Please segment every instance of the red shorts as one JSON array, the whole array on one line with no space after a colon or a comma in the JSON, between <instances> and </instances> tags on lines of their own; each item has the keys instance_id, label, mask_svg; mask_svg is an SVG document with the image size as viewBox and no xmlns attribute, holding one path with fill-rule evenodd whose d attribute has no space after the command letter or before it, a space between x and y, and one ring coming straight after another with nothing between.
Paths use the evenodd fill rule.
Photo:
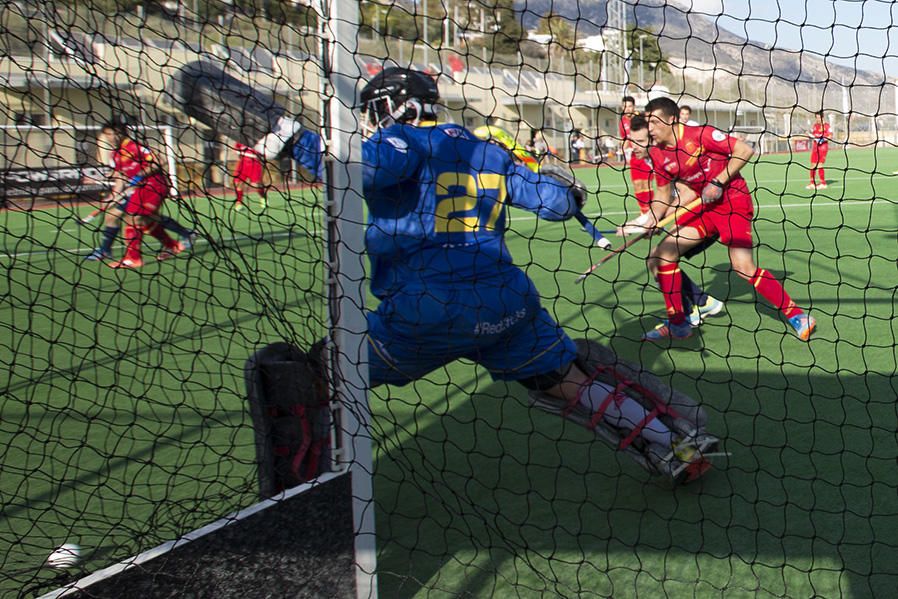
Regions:
<instances>
[{"instance_id":1,"label":"red shorts","mask_svg":"<svg viewBox=\"0 0 898 599\"><path fill-rule=\"evenodd\" d=\"M828 151L828 143L822 144L818 144L812 141L811 148L811 164L816 165L825 163Z\"/></svg>"},{"instance_id":2,"label":"red shorts","mask_svg":"<svg viewBox=\"0 0 898 599\"><path fill-rule=\"evenodd\" d=\"M709 238L718 233L720 242L727 247L748 248L753 248L752 225L754 208L752 199L744 179L737 179L730 184L724 192L723 198L717 203L700 208L695 212L690 212L678 218L677 223L678 228L691 227L696 229L703 238Z\"/></svg>"},{"instance_id":3,"label":"red shorts","mask_svg":"<svg viewBox=\"0 0 898 599\"><path fill-rule=\"evenodd\" d=\"M240 181L256 185L258 185L262 182L263 168L261 161L251 156L245 154L241 157L236 166L234 176L235 183Z\"/></svg>"},{"instance_id":4,"label":"red shorts","mask_svg":"<svg viewBox=\"0 0 898 599\"><path fill-rule=\"evenodd\" d=\"M630 176L633 183L634 193L638 201L641 212L644 213L648 211L652 197L653 169L644 159L637 158L635 155L630 158L629 164L630 170Z\"/></svg>"},{"instance_id":5,"label":"red shorts","mask_svg":"<svg viewBox=\"0 0 898 599\"><path fill-rule=\"evenodd\" d=\"M146 216L155 214L165 199L169 192L169 183L167 177L159 173L151 175L139 184L131 194L127 204L124 210L125 214Z\"/></svg>"}]
</instances>

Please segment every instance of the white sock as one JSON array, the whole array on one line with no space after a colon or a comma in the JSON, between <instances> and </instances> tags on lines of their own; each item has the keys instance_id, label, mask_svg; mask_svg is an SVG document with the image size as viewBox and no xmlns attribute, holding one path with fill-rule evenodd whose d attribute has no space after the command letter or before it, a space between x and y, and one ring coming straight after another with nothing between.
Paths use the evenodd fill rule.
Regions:
<instances>
[{"instance_id":1,"label":"white sock","mask_svg":"<svg viewBox=\"0 0 898 599\"><path fill-rule=\"evenodd\" d=\"M613 426L627 430L631 430L644 420L648 412L643 406L631 398L627 397L619 404L615 399L609 402L603 415L603 420ZM580 403L593 412L597 412L609 393L614 392L614 387L595 380L580 396ZM644 426L640 434L648 441L670 447L673 441L673 433L658 418L654 418Z\"/></svg>"}]
</instances>

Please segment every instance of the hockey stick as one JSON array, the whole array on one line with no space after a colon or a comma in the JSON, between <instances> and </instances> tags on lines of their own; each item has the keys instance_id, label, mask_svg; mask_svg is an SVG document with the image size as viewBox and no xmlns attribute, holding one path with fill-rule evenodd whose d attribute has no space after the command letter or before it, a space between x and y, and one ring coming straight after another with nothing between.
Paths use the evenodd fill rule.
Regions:
<instances>
[{"instance_id":1,"label":"hockey stick","mask_svg":"<svg viewBox=\"0 0 898 599\"><path fill-rule=\"evenodd\" d=\"M580 283L602 265L616 256L618 256L630 247L688 212L692 211L703 203L700 197L694 200L684 207L679 208L673 213L663 218L654 228L633 237L617 248L611 250L611 253L603 258L577 277L576 283Z\"/></svg>"},{"instance_id":2,"label":"hockey stick","mask_svg":"<svg viewBox=\"0 0 898 599\"><path fill-rule=\"evenodd\" d=\"M610 249L611 243L593 224L583 213L578 211L575 215L575 219L581 224L586 232L591 235L596 245L603 249Z\"/></svg>"},{"instance_id":3,"label":"hockey stick","mask_svg":"<svg viewBox=\"0 0 898 599\"><path fill-rule=\"evenodd\" d=\"M78 218L77 221L79 225L86 226L99 216L106 213L109 209L113 207L126 196L128 192L128 188L126 188L119 193L112 192L106 200L104 200L104 204L98 208L97 208L84 218Z\"/></svg>"},{"instance_id":4,"label":"hockey stick","mask_svg":"<svg viewBox=\"0 0 898 599\"><path fill-rule=\"evenodd\" d=\"M493 125L486 125L477 128L473 132L475 136L484 141L491 141L502 147L512 154L516 160L534 172L540 172L540 165L537 159L530 151L518 144L512 135L500 127ZM578 211L574 216L582 226L584 231L591 236L594 243L602 249L610 249L611 243L604 236L582 212Z\"/></svg>"}]
</instances>

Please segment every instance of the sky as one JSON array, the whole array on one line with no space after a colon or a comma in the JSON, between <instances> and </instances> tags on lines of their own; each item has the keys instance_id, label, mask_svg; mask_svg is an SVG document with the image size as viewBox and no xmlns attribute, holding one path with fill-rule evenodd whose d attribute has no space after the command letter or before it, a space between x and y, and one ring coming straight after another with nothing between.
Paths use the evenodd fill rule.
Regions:
<instances>
[{"instance_id":1,"label":"sky","mask_svg":"<svg viewBox=\"0 0 898 599\"><path fill-rule=\"evenodd\" d=\"M715 16L721 15L719 25L751 40L789 49L802 49L829 56L838 63L878 73L884 72L888 77L898 77L898 3L882 0L681 0L686 7L691 3L693 11Z\"/></svg>"}]
</instances>

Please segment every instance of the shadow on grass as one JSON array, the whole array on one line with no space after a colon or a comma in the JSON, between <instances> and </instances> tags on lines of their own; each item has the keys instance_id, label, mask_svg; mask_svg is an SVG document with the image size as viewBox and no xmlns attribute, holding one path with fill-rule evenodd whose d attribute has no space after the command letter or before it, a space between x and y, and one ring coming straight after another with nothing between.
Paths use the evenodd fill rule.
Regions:
<instances>
[{"instance_id":1,"label":"shadow on grass","mask_svg":"<svg viewBox=\"0 0 898 599\"><path fill-rule=\"evenodd\" d=\"M898 476L894 468L895 383L884 375L872 374L850 381L815 375L796 387L784 376L758 386L756 372L706 371L702 397L728 397L728 403L709 406L715 432L720 431L731 457L728 464L697 484L670 491L651 483L638 467L578 426L525 406L521 389L496 383L469 395L456 386L420 405L404 404L401 390L390 390L374 421L380 432L375 484L378 501L379 571L381 596L401 598L415 595L465 597L526 595L570 597L601 596L694 596L753 592L773 596L888 597L898 582L898 492ZM784 402L770 407L764 397L776 386L785 386ZM860 385L863 393L844 396L837 390Z\"/></svg>"}]
</instances>

